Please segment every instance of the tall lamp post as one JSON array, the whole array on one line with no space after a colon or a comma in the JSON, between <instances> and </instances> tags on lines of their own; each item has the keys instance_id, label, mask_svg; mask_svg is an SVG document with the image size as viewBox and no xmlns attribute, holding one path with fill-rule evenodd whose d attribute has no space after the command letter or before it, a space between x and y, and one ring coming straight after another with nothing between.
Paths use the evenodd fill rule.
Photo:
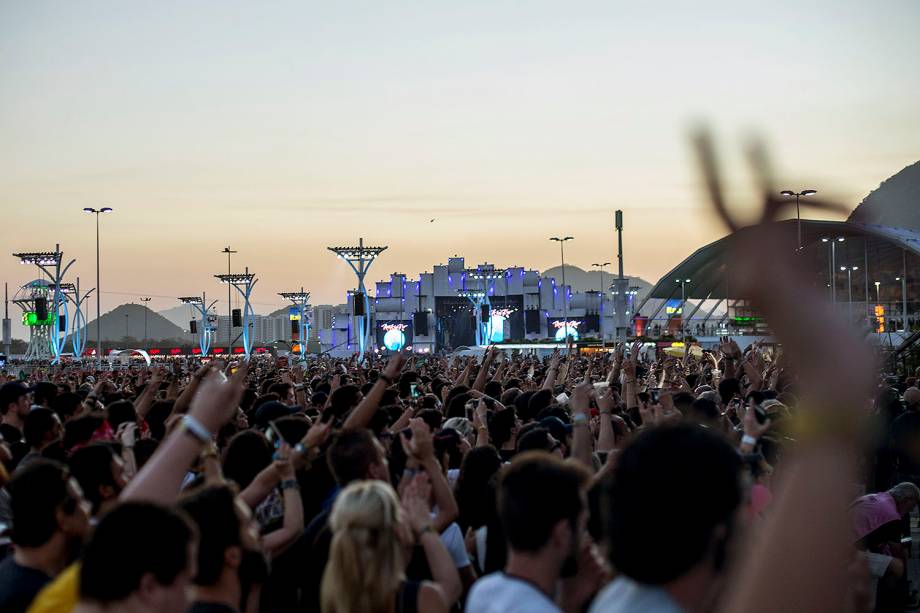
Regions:
<instances>
[{"instance_id":1,"label":"tall lamp post","mask_svg":"<svg viewBox=\"0 0 920 613\"><path fill-rule=\"evenodd\" d=\"M144 303L144 337L143 344L147 344L148 332L147 316L149 309L149 302L153 299L149 297L143 297L139 299Z\"/></svg>"},{"instance_id":2,"label":"tall lamp post","mask_svg":"<svg viewBox=\"0 0 920 613\"><path fill-rule=\"evenodd\" d=\"M859 270L859 266L841 266L839 270L847 272L848 286L848 317L852 322L852 272Z\"/></svg>"},{"instance_id":3,"label":"tall lamp post","mask_svg":"<svg viewBox=\"0 0 920 613\"><path fill-rule=\"evenodd\" d=\"M327 247L328 250L334 252L338 258L346 261L356 275L358 282L358 289L353 298L354 307L353 312L357 311L362 315L354 315L358 327L359 357L363 359L370 337L371 330L370 325L371 321L370 306L364 282L365 275L373 262L387 246L378 247L364 246L363 238L359 238L358 246L349 246ZM363 300L363 308L358 310L357 300Z\"/></svg>"},{"instance_id":4,"label":"tall lamp post","mask_svg":"<svg viewBox=\"0 0 920 613\"><path fill-rule=\"evenodd\" d=\"M817 191L813 189L805 189L798 192L790 190L784 190L779 193L782 195L788 197L794 196L796 199L797 226L798 244L798 250L801 251L803 247L802 244L801 221L800 210L800 197L810 196L817 193Z\"/></svg>"},{"instance_id":5,"label":"tall lamp post","mask_svg":"<svg viewBox=\"0 0 920 613\"><path fill-rule=\"evenodd\" d=\"M95 214L96 228L96 288L97 316L96 320L97 326L97 363L101 365L102 358L101 339L101 293L100 270L100 243L99 220L99 215L103 213L108 213L114 210L110 207L102 207L98 209L90 207L86 207L82 210L88 213Z\"/></svg>"},{"instance_id":6,"label":"tall lamp post","mask_svg":"<svg viewBox=\"0 0 920 613\"><path fill-rule=\"evenodd\" d=\"M233 343L232 332L233 326L232 313L231 290L232 284L228 283L228 319L227 323L228 335L228 355L232 354L232 341ZM227 254L228 262L227 276L231 275L231 255L238 252L230 248L230 246L226 246L221 252ZM218 333L218 341L219 339L219 331Z\"/></svg>"},{"instance_id":7,"label":"tall lamp post","mask_svg":"<svg viewBox=\"0 0 920 613\"><path fill-rule=\"evenodd\" d=\"M675 280L675 282L680 284L681 290L681 305L680 309L681 325L681 337L683 338L685 335L685 325L688 323L684 321L683 315L686 302L686 298L685 285L691 282L691 279L687 278L680 278Z\"/></svg>"},{"instance_id":8,"label":"tall lamp post","mask_svg":"<svg viewBox=\"0 0 920 613\"><path fill-rule=\"evenodd\" d=\"M600 284L601 292L604 285L603 280L604 268L610 265L610 262L605 262L603 263L592 263L592 267L598 268L601 274L601 282Z\"/></svg>"},{"instance_id":9,"label":"tall lamp post","mask_svg":"<svg viewBox=\"0 0 920 613\"><path fill-rule=\"evenodd\" d=\"M902 328L901 328L904 332L909 330L907 323L906 294L906 276L899 276L894 279L900 283L901 287L902 309Z\"/></svg>"},{"instance_id":10,"label":"tall lamp post","mask_svg":"<svg viewBox=\"0 0 920 613\"><path fill-rule=\"evenodd\" d=\"M600 330L601 338L604 339L604 315L603 311L604 299L604 281L603 276L605 267L610 265L612 262L606 262L602 263L593 263L591 267L598 268L601 274L601 278L597 294L598 302L598 310L599 322L598 326ZM620 287L616 287L616 291L619 291ZM616 309L614 309L614 315L616 315Z\"/></svg>"},{"instance_id":11,"label":"tall lamp post","mask_svg":"<svg viewBox=\"0 0 920 613\"><path fill-rule=\"evenodd\" d=\"M567 315L567 292L565 278L564 244L564 243L575 238L571 236L566 236L564 237L552 237L548 240L558 242L560 246L560 251L562 271L563 299L563 323L566 345L568 346L570 336L572 332L569 326Z\"/></svg>"},{"instance_id":12,"label":"tall lamp post","mask_svg":"<svg viewBox=\"0 0 920 613\"><path fill-rule=\"evenodd\" d=\"M821 242L829 243L830 251L830 258L829 269L828 284L831 289L831 294L832 304L836 306L836 279L834 271L836 270L836 244L839 242L844 242L846 238L839 236L834 238L826 237L821 237Z\"/></svg>"}]
</instances>

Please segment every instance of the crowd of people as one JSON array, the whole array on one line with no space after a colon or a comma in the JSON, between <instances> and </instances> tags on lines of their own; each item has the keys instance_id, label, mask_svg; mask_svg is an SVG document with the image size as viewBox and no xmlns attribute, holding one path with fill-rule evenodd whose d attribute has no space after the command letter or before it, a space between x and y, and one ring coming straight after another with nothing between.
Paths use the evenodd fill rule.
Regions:
<instances>
[{"instance_id":1,"label":"crowd of people","mask_svg":"<svg viewBox=\"0 0 920 613\"><path fill-rule=\"evenodd\" d=\"M800 573L786 589L799 590L795 603L834 602L854 610L902 611L912 598L906 578L910 513L920 500L920 390L915 379L878 382L878 399L831 427L805 417L802 382L781 352L755 345L744 350L727 338L718 351L674 357L641 353L639 344L589 356L557 351L547 358L490 349L480 359L395 354L386 361L320 357L286 369L267 356L238 363L181 361L107 372L83 365L35 369L25 381L7 375L0 390L2 561L0 565L0 611L319 611L335 613L467 610L475 612L774 610L775 598L756 600L763 585ZM848 470L841 442L874 421L884 433ZM809 479L830 466L846 475L846 501ZM824 531L823 550L801 550L802 543ZM838 565L847 583L832 584Z\"/></svg>"},{"instance_id":2,"label":"crowd of people","mask_svg":"<svg viewBox=\"0 0 920 613\"><path fill-rule=\"evenodd\" d=\"M732 290L757 306L778 340L776 347L740 346L727 337L715 351L649 355L637 345L587 355L568 349L543 358L491 348L480 358L433 355L336 359L320 356L287 369L265 356L238 363L172 363L110 372L80 365L34 369L25 379L6 375L0 387L0 524L0 611L14 613L135 611L384 613L459 611L494 613L605 612L890 612L917 607L907 575L912 558L911 523L920 499L920 390L917 377L887 377L864 342L798 264L794 240L771 223L788 203L775 195L764 153L755 147L751 157L764 200L760 223L749 228L726 276ZM702 132L694 140L714 210L732 232L741 225L730 215L710 139Z\"/></svg>"}]
</instances>

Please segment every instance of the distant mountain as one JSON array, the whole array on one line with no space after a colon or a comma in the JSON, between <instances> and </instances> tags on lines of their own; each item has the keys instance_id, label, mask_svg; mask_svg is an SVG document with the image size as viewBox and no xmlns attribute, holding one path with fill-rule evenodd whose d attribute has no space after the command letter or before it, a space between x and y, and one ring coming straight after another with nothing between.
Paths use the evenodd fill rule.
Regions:
<instances>
[{"instance_id":1,"label":"distant mountain","mask_svg":"<svg viewBox=\"0 0 920 613\"><path fill-rule=\"evenodd\" d=\"M572 287L573 292L597 291L602 288L609 288L616 276L611 273L596 270L592 271L586 271L578 267L565 264L565 283ZM626 275L631 287L639 287L638 296L640 301L653 286L643 279ZM557 266L544 271L541 276L555 278L558 284L562 284L562 266Z\"/></svg>"},{"instance_id":2,"label":"distant mountain","mask_svg":"<svg viewBox=\"0 0 920 613\"><path fill-rule=\"evenodd\" d=\"M920 230L920 160L885 180L877 189L870 192L851 214L847 221Z\"/></svg>"},{"instance_id":3,"label":"distant mountain","mask_svg":"<svg viewBox=\"0 0 920 613\"><path fill-rule=\"evenodd\" d=\"M127 338L138 340L145 338L145 311L146 317L147 338L157 341L172 339L192 340L192 336L186 333L183 328L176 325L161 315L141 305L135 304L123 304L104 314L98 319L101 323L102 340L117 342ZM97 320L91 320L87 326L88 339L96 340L97 328Z\"/></svg>"},{"instance_id":4,"label":"distant mountain","mask_svg":"<svg viewBox=\"0 0 920 613\"><path fill-rule=\"evenodd\" d=\"M156 313L169 321L169 322L185 331L189 330L189 322L193 319L198 319L197 314L193 308L188 305L181 304L169 309L159 311Z\"/></svg>"}]
</instances>

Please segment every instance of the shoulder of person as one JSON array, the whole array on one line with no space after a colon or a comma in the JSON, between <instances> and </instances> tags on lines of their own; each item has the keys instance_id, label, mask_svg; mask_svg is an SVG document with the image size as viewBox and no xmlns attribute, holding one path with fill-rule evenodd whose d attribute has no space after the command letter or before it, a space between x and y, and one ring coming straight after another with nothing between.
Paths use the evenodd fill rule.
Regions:
<instances>
[{"instance_id":1,"label":"shoulder of person","mask_svg":"<svg viewBox=\"0 0 920 613\"><path fill-rule=\"evenodd\" d=\"M501 572L495 572L478 580L473 584L467 602L466 611L500 611L504 613L559 613L559 608L548 597L526 581L510 577Z\"/></svg>"},{"instance_id":2,"label":"shoulder of person","mask_svg":"<svg viewBox=\"0 0 920 613\"><path fill-rule=\"evenodd\" d=\"M425 612L445 612L449 611L446 597L441 587L436 583L429 581L425 581L420 584L417 599L417 610Z\"/></svg>"}]
</instances>

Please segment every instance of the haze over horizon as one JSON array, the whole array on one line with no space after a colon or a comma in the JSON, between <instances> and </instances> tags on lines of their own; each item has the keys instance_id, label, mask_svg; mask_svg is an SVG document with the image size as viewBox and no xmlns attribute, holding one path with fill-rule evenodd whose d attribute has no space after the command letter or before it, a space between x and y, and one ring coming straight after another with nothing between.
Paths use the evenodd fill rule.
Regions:
<instances>
[{"instance_id":1,"label":"haze over horizon","mask_svg":"<svg viewBox=\"0 0 920 613\"><path fill-rule=\"evenodd\" d=\"M417 2L326 4L167 1L145 6L100 2L9 3L0 8L0 244L0 277L14 288L38 276L8 254L61 247L84 287L96 284L94 220L80 209L110 205L116 210L102 219L103 312L147 294L155 312L176 306L175 296L200 293L227 298L212 275L226 271L225 244L236 250L233 269L248 267L261 278L254 292L257 313L284 305L275 292L306 287L316 304L341 302L355 277L324 247L358 242L390 245L368 274L369 284L396 271L414 276L457 253L473 263L548 269L558 264L558 247L545 239L558 234L576 236L566 247L566 262L585 268L614 259L613 210L625 210L626 272L653 282L690 252L725 233L705 211L686 132L699 120L715 128L735 202L749 204L753 195L741 152L752 132L767 140L781 187L816 189L852 208L882 181L917 160L920 38L920 4L903 0L879 6L860 2L777 3L747 7L723 0L696 7L670 0L643 7L624 2L580 4L468 2L458 6Z\"/></svg>"}]
</instances>

